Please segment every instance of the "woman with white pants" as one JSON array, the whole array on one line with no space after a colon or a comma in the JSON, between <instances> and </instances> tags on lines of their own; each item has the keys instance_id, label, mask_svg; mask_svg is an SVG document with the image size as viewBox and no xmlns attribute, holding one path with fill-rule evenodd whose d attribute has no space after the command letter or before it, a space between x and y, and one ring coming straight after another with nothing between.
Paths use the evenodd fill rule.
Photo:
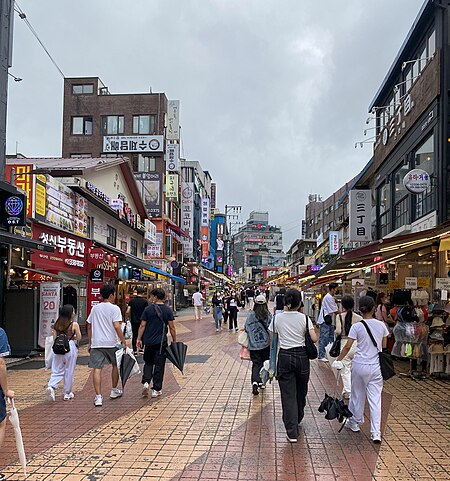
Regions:
<instances>
[{"instance_id":1,"label":"woman with white pants","mask_svg":"<svg viewBox=\"0 0 450 481\"><path fill-rule=\"evenodd\" d=\"M373 318L375 307L375 302L373 298L368 296L363 296L360 300L360 311L363 316L363 320L351 326L346 344L332 366L337 369L343 369L342 361L350 350L354 342L357 342L356 352L352 361L351 376L351 394L349 408L354 415L346 421L346 426L354 432L360 431L360 426L364 421L364 411L366 396L369 403L371 440L375 443L381 443L381 397L383 382L379 361L379 352L386 344L387 337L389 333L385 324ZM377 344L375 348L365 326L369 328Z\"/></svg>"},{"instance_id":2,"label":"woman with white pants","mask_svg":"<svg viewBox=\"0 0 450 481\"><path fill-rule=\"evenodd\" d=\"M341 301L343 313L336 315L336 326L335 333L336 337L341 335L341 351L347 342L349 333L352 325L361 320L361 316L353 312L354 304L354 299L350 296L344 296ZM345 399L349 399L351 392L351 369L352 361L356 351L357 342L354 341L351 348L347 354L342 360L343 368L339 371L343 382L343 390L342 394Z\"/></svg>"},{"instance_id":3,"label":"woman with white pants","mask_svg":"<svg viewBox=\"0 0 450 481\"><path fill-rule=\"evenodd\" d=\"M59 383L64 379L64 400L69 400L75 398L72 389L74 382L74 373L78 352L77 342L81 339L81 331L78 323L74 321L75 316L75 312L72 305L66 304L60 310L60 314L53 327L54 333L54 338L60 334L65 333L69 340L70 351L65 354L53 354L52 369L52 373L46 391L47 398L55 402L55 391Z\"/></svg>"}]
</instances>

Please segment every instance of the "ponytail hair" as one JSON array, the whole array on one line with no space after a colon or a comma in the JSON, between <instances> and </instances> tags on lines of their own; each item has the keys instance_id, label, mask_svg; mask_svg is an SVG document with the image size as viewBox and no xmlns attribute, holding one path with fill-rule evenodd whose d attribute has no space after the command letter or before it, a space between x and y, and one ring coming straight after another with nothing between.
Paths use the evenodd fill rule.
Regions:
<instances>
[{"instance_id":1,"label":"ponytail hair","mask_svg":"<svg viewBox=\"0 0 450 481\"><path fill-rule=\"evenodd\" d=\"M354 305L354 301L352 297L350 296L344 296L341 301L341 305L346 311L345 321L344 326L344 332L346 336L348 336L352 323Z\"/></svg>"}]
</instances>

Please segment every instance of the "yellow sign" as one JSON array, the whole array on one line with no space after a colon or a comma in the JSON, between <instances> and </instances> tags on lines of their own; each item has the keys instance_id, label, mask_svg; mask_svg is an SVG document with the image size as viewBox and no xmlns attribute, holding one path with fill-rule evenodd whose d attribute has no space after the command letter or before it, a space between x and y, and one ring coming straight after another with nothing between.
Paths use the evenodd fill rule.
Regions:
<instances>
[{"instance_id":1,"label":"yellow sign","mask_svg":"<svg viewBox=\"0 0 450 481\"><path fill-rule=\"evenodd\" d=\"M178 175L176 174L167 174L166 177L166 199L170 199L178 201Z\"/></svg>"},{"instance_id":2,"label":"yellow sign","mask_svg":"<svg viewBox=\"0 0 450 481\"><path fill-rule=\"evenodd\" d=\"M420 277L419 277L417 281L417 286L425 289L430 288L430 283L431 285L430 278Z\"/></svg>"},{"instance_id":3,"label":"yellow sign","mask_svg":"<svg viewBox=\"0 0 450 481\"><path fill-rule=\"evenodd\" d=\"M389 281L389 283L388 285L390 289L398 289L402 288L400 281L394 280L396 281Z\"/></svg>"},{"instance_id":4,"label":"yellow sign","mask_svg":"<svg viewBox=\"0 0 450 481\"><path fill-rule=\"evenodd\" d=\"M46 216L46 185L39 182L37 182L35 186L35 213L44 217Z\"/></svg>"}]
</instances>

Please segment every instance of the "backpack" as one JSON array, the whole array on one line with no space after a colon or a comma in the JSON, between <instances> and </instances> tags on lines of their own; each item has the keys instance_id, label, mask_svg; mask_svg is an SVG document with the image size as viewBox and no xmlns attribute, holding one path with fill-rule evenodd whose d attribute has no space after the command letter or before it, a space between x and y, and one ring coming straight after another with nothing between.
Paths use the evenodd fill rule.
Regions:
<instances>
[{"instance_id":1,"label":"backpack","mask_svg":"<svg viewBox=\"0 0 450 481\"><path fill-rule=\"evenodd\" d=\"M270 345L270 338L268 330L262 322L257 319L253 312L250 314L251 318L247 322L246 326L246 330L248 335L248 342L250 350L257 350L262 349Z\"/></svg>"},{"instance_id":2,"label":"backpack","mask_svg":"<svg viewBox=\"0 0 450 481\"><path fill-rule=\"evenodd\" d=\"M66 333L65 332L57 335L54 341L52 348L54 354L59 354L64 355L70 351L70 348L69 339ZM68 326L71 327L72 323Z\"/></svg>"}]
</instances>

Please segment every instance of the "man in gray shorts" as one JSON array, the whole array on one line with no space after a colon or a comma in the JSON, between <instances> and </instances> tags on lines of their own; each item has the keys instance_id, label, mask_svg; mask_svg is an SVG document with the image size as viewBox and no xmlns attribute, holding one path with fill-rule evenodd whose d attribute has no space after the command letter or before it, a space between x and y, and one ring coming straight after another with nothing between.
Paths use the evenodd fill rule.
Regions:
<instances>
[{"instance_id":1,"label":"man in gray shorts","mask_svg":"<svg viewBox=\"0 0 450 481\"><path fill-rule=\"evenodd\" d=\"M94 406L102 406L103 398L101 391L101 377L102 369L105 363L112 365L112 387L109 398L114 399L123 395L123 390L118 388L119 374L116 361L116 357L117 345L120 339L123 348L126 349L126 342L121 328L122 314L119 307L114 304L115 290L114 286L110 284L104 284L100 290L103 301L93 307L89 316L86 320L90 352L89 367L94 369L93 378L94 387L96 394L94 402Z\"/></svg>"}]
</instances>

